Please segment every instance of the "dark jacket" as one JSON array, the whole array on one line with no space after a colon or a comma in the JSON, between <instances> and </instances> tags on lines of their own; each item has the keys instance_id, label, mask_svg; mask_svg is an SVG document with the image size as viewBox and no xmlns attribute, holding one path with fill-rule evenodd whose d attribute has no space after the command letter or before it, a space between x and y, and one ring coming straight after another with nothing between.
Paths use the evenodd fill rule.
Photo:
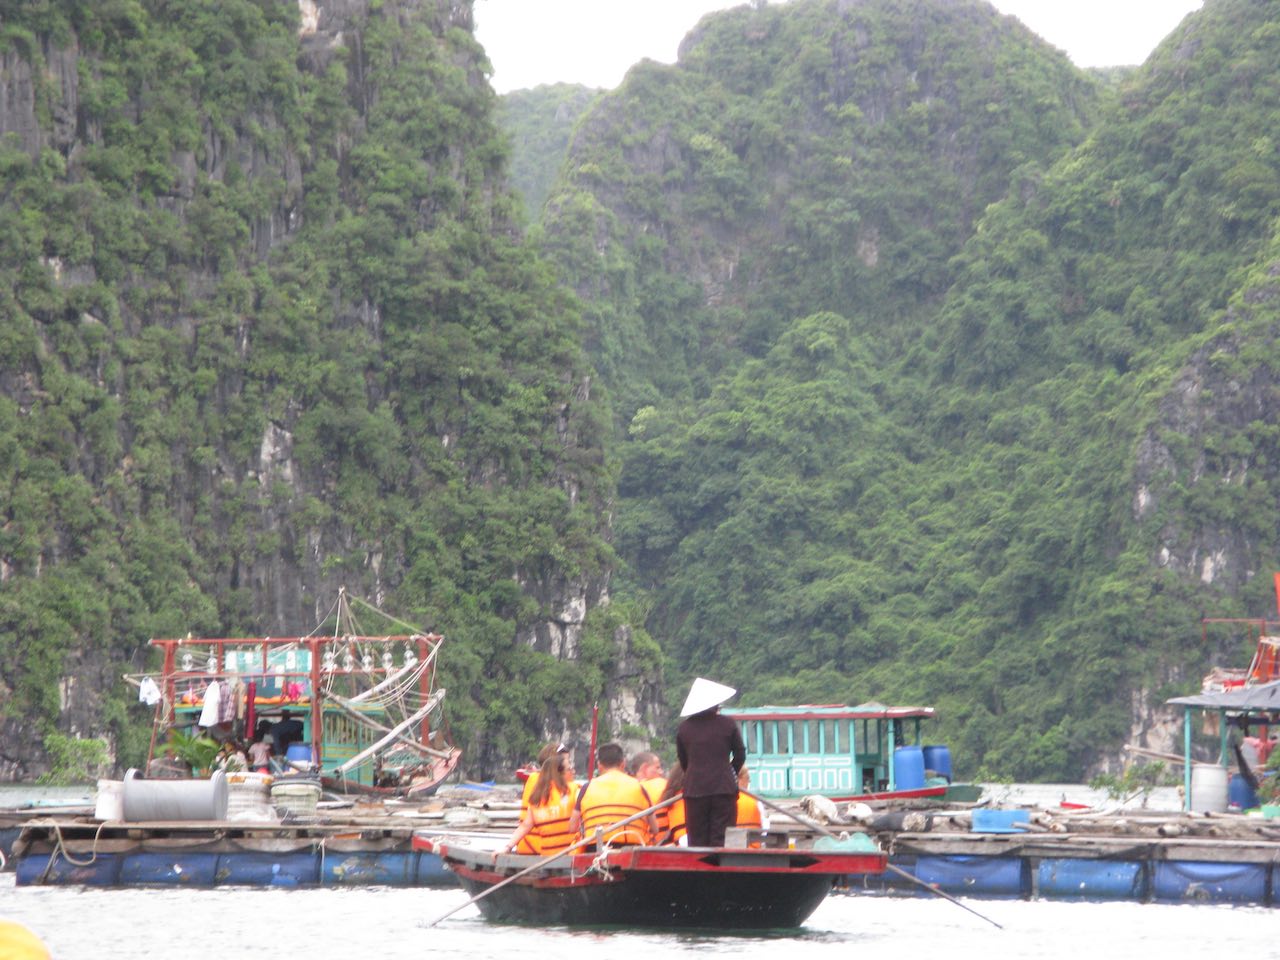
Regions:
<instances>
[{"instance_id":1,"label":"dark jacket","mask_svg":"<svg viewBox=\"0 0 1280 960\"><path fill-rule=\"evenodd\" d=\"M679 726L676 739L678 759L685 772L683 792L686 797L696 797L716 795L737 795L737 775L746 761L746 749L737 723L713 710L687 717Z\"/></svg>"}]
</instances>

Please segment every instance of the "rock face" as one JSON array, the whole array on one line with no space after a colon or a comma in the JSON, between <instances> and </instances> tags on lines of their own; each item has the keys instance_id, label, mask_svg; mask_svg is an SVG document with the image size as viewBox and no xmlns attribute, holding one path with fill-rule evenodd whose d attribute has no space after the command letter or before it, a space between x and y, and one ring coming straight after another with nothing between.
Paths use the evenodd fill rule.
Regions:
<instances>
[{"instance_id":1,"label":"rock face","mask_svg":"<svg viewBox=\"0 0 1280 960\"><path fill-rule=\"evenodd\" d=\"M1133 503L1135 518L1163 517L1155 565L1172 568L1207 585L1219 584L1228 595L1236 595L1258 572L1247 559L1255 554L1257 544L1250 541L1250 525L1240 525L1234 517L1224 516L1221 523L1188 524L1173 487L1189 492L1209 488L1213 497L1240 503L1250 492L1277 481L1276 444L1267 425L1280 395L1280 382L1270 364L1246 365L1240 361L1241 349L1258 350L1258 340L1247 343L1239 334L1225 333L1198 351L1177 379L1172 390L1160 404L1160 417L1143 438L1137 462ZM1228 315L1228 323L1243 320L1238 310ZM1273 336L1265 342L1274 350Z\"/></svg>"},{"instance_id":2,"label":"rock face","mask_svg":"<svg viewBox=\"0 0 1280 960\"><path fill-rule=\"evenodd\" d=\"M485 141L491 100L478 47L464 38L472 30L472 5L438 0L297 0L297 9L265 12L286 25L297 47L284 60L298 75L273 74L242 114L219 113L220 104L147 89L104 110L104 98L122 97L121 65L101 58L102 39L11 31L15 37L0 54L0 138L38 163L61 166L59 185L86 183L87 205L109 190L134 191L139 211L134 225L160 253L115 269L98 252L69 258L57 249L26 266L62 298L86 304L75 319L34 317L32 360L0 366L0 400L11 401L19 418L38 418L48 402L50 369L64 367L98 392L91 401L122 413L104 441L72 418L65 432L67 470L93 490L95 517L133 535L139 515L156 522L158 548L174 550L168 569L184 566L189 600L136 596L132 612L95 614L111 636L69 620L41 712L5 711L31 664L25 646L0 657L0 779L30 779L50 769L41 743L53 713L63 735L106 737L113 762L124 730L148 727L151 712L131 703L119 675L148 668L146 603L186 606L196 632L237 624L236 632L278 636L306 632L326 617L341 586L380 604L402 587L417 559L403 532L341 515L341 504L391 498L409 505L431 497L442 464L471 489L536 484L556 490L570 509L595 510L593 535L608 536L608 513L594 505L602 493L584 478L601 458L597 440L583 436L582 413L594 403L590 380L570 357L552 375L563 388L536 422L545 428L544 473L475 453L473 410L420 415L437 432L426 438L409 433L400 412L438 384L438 369L414 382L383 351L406 339L404 309L390 321L387 302L402 294L334 282L316 302L308 275L286 278L292 309L330 313L331 350L286 323L268 330L266 318L282 285L258 283L311 224L341 206L367 215L370 169L395 166L362 141L377 118L386 123L387 46L407 37L430 48L427 101L450 101L439 115L453 124L431 148L432 181L418 199L415 242L423 243L444 215L482 222L507 244L517 232L504 207L504 172ZM521 617L511 640L565 661L577 658L588 613L608 601L608 566L583 570L569 549L567 561L535 560L510 572L525 599L543 618ZM297 355L344 378L337 341L355 342L376 358L339 390L353 404L351 436L316 437L313 414L328 385L308 395L281 387L282 376L256 369L264 341L298 336ZM103 186L120 133L103 130L103 115L143 126L158 110L188 119L143 183ZM149 401L160 433L175 404L209 408L201 423L252 423L238 435L171 436L168 462L156 462L137 447ZM185 390L141 400L133 368L110 351L124 338L158 347L155 363L190 364ZM0 583L33 585L85 550L73 531L58 530L32 560L19 559L0 541ZM655 725L654 677L616 680L617 702L631 705L615 724ZM396 433L407 467L397 473L369 463L360 428ZM425 328L431 321L488 324L489 315L449 316L455 290L417 291ZM315 113L322 130L301 128L301 88L333 99L332 111ZM219 205L226 189L251 184L254 202L229 219ZM514 759L479 733L473 754L505 769ZM369 472L371 496L351 498L343 463ZM483 265L450 263L437 280L441 287L483 273ZM68 350L59 322L102 350L96 369L82 349ZM246 72L209 62L188 65L197 84L220 69L233 79ZM434 363L442 337L398 359ZM207 51L215 58L247 40L222 22L229 39ZM498 406L502 395L467 399L483 414ZM446 371L459 379L452 400L459 407L467 372ZM455 255L443 239L433 252L440 263ZM103 227L92 225L90 244L102 244ZM618 662L626 662L626 635L619 635ZM402 254L390 245L368 259Z\"/></svg>"}]
</instances>

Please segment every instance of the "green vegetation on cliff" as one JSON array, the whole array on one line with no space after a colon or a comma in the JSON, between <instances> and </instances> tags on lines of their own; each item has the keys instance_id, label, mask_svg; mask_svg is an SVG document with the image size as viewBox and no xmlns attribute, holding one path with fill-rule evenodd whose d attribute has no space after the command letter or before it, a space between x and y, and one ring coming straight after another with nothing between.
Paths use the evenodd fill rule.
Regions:
<instances>
[{"instance_id":1,"label":"green vegetation on cliff","mask_svg":"<svg viewBox=\"0 0 1280 960\"><path fill-rule=\"evenodd\" d=\"M1274 608L1267 571L1278 568L1273 289L1280 152L1267 136L1277 120L1280 25L1262 4L1211 0L1137 70L1105 88L983 3L799 0L708 17L686 41L680 65L639 67L583 120L545 219L548 246L584 299L591 353L613 393L622 455L617 527L627 573L620 592L645 597L651 630L672 657L670 678L707 674L739 686L746 702L923 701L940 706L942 730L969 774L1078 779L1145 723L1169 693L1192 688L1212 662L1238 663L1247 651L1200 643L1200 613L1264 615Z\"/></svg>"},{"instance_id":2,"label":"green vegetation on cliff","mask_svg":"<svg viewBox=\"0 0 1280 960\"><path fill-rule=\"evenodd\" d=\"M148 636L285 633L309 629L344 584L450 637L444 677L453 728L479 771L527 753L557 701L579 718L606 675L607 648L571 667L516 640L550 617L557 582L593 601L611 562L600 516L612 482L603 468L603 417L587 388L574 307L518 233L518 202L503 186L507 153L466 6L434 1L377 4L316 36L303 29L296 3L273 0L78 3L30 4L4 19L5 69L33 85L35 133L0 143L0 337L6 358L0 400L0 569L0 684L5 740L37 740L59 721L82 731L106 722L129 762L137 762L139 716L127 717L118 673L145 666Z\"/></svg>"},{"instance_id":3,"label":"green vegetation on cliff","mask_svg":"<svg viewBox=\"0 0 1280 960\"><path fill-rule=\"evenodd\" d=\"M805 0L740 7L704 18L673 67L642 63L610 94L555 87L507 98L499 115L465 2L404 0L329 5L311 25L291 0L48 0L5 11L0 50L6 85L0 179L0 744L40 742L63 763L72 736L100 733L122 759L136 760L143 728L117 677L145 665L150 635L279 632L310 625L342 584L448 636L449 716L475 775L500 771L551 730L571 729L621 682L652 696L661 669L674 702L693 673L736 684L745 703L885 700L935 703L961 775L1083 778L1214 663L1238 664L1248 652L1226 639L1201 643L1196 615L1270 613L1270 570L1279 568L1280 151L1270 137L1280 113L1280 15L1253 0L1209 0L1138 70L1091 75L979 0ZM0 748L0 777L36 768Z\"/></svg>"}]
</instances>

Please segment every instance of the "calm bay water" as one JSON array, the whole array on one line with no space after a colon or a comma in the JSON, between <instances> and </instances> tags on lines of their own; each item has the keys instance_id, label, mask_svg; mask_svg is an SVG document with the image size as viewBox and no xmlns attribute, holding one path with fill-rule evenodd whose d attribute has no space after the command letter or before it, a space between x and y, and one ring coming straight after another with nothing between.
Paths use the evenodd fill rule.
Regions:
<instances>
[{"instance_id":1,"label":"calm bay water","mask_svg":"<svg viewBox=\"0 0 1280 960\"><path fill-rule=\"evenodd\" d=\"M41 936L58 960L134 960L138 958L261 956L391 960L428 957L508 960L521 956L641 959L653 955L698 955L775 960L842 960L943 955L949 960L991 960L995 958L1059 958L1105 960L1148 955L1179 958L1266 957L1280 951L1280 910L1252 907L1072 903L965 900L966 904L1004 926L1000 930L942 899L832 895L800 931L765 936L674 932L594 931L490 925L481 920L476 907L468 907L431 928L429 922L467 900L461 889L364 888L286 891L246 889L86 889L58 887L15 887L13 874L0 875L0 918L22 922Z\"/></svg>"},{"instance_id":2,"label":"calm bay water","mask_svg":"<svg viewBox=\"0 0 1280 960\"><path fill-rule=\"evenodd\" d=\"M1179 958L1264 957L1280 955L1280 910L1258 907L1116 903L1083 903L964 900L965 904L1004 926L1000 930L941 898L832 895L798 932L755 935L517 927L486 924L470 905L432 928L428 923L467 901L461 889L353 888L316 890L16 887L12 873L0 874L0 919L19 921L40 935L58 960L132 960L152 957L297 956L310 960L390 960L447 957L511 960L520 956L642 959L652 955L693 955L772 960L856 960L945 954L946 960L993 960L997 958L1062 958L1072 960L1127 960L1140 954ZM1051 804L1061 797L1101 804L1105 798L1089 796L1079 786L1054 786L1031 788L1005 787L1001 803ZM1154 806L1177 806L1173 794ZM45 800L71 798L52 790Z\"/></svg>"}]
</instances>

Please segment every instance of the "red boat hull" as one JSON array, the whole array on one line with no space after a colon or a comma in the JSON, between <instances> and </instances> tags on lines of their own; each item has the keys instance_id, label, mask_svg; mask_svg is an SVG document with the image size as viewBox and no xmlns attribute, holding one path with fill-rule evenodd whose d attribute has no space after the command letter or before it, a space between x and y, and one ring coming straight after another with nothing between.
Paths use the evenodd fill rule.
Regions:
<instances>
[{"instance_id":1,"label":"red boat hull","mask_svg":"<svg viewBox=\"0 0 1280 960\"><path fill-rule=\"evenodd\" d=\"M571 856L496 889L476 902L484 918L495 921L566 925L672 927L730 929L794 928L803 924L830 891L837 877L883 873L887 859L883 853L769 849L645 847L618 849L598 859L592 854ZM500 856L495 861L489 853L443 844L435 848L469 894L478 896L518 871L539 862L536 857Z\"/></svg>"}]
</instances>

